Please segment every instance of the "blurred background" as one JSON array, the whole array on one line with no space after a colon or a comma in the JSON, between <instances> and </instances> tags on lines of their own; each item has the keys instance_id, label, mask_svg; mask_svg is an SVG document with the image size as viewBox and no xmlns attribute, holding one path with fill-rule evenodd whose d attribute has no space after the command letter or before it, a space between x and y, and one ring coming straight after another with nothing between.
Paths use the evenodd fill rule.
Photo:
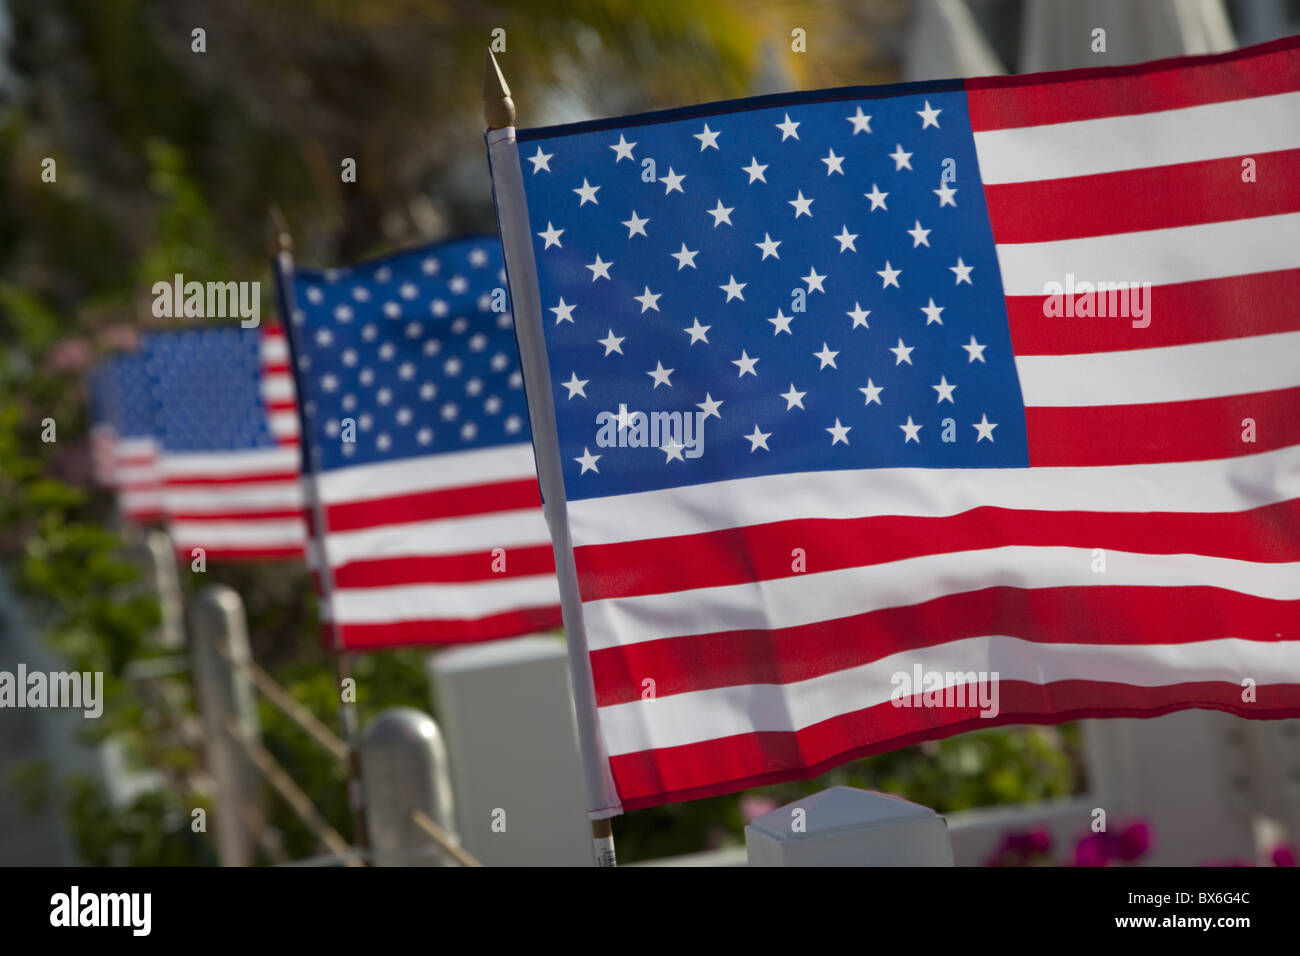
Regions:
<instances>
[{"instance_id":1,"label":"blurred background","mask_svg":"<svg viewBox=\"0 0 1300 956\"><path fill-rule=\"evenodd\" d=\"M268 208L283 210L300 264L326 267L465 232L496 232L483 147L479 92L483 49L494 41L525 127L787 90L1134 62L1163 56L1220 51L1300 32L1298 0L654 0L227 0L0 0L0 669L41 666L105 672L109 698L100 721L29 711L0 710L0 864L212 864L218 860L209 835L191 830L191 808L207 806L201 755L184 723L192 702L180 677L161 700L132 677L131 666L160 653L150 642L160 610L135 579L109 494L92 487L86 375L101 356L132 347L139 331L166 323L151 315L152 284L180 272L201 280L261 281L265 316L275 309L267 252ZM1081 728L1066 725L971 734L854 763L819 780L633 813L615 822L620 862L632 862L741 845L747 819L832 782L894 792L944 813L1079 797L1091 787ZM182 591L217 580L234 586L246 601L253 659L323 722L335 724L336 683L319 645L315 600L303 566L213 565L201 576L181 566ZM276 708L261 706L262 741L340 834L352 838L343 771ZM1126 847L1099 854L1094 842L1008 825L987 862L1139 862L1160 837L1135 816ZM431 709L424 650L366 655L355 661L361 719L395 704ZM300 861L322 852L316 834L280 801L267 799L268 831L258 862ZM1100 23L1109 30L1106 53L1089 50L1089 30ZM356 161L356 182L340 181L344 158ZM57 421L57 442L40 440L46 418ZM49 158L58 170L53 182L41 177Z\"/></svg>"}]
</instances>

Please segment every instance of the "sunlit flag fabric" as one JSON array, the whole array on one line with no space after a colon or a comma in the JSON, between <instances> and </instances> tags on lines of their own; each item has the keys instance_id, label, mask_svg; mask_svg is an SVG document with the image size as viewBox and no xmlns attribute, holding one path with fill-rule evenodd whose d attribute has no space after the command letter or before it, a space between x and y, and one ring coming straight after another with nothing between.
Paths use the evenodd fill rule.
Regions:
<instances>
[{"instance_id":1,"label":"sunlit flag fabric","mask_svg":"<svg viewBox=\"0 0 1300 956\"><path fill-rule=\"evenodd\" d=\"M284 335L278 327L264 325L258 328L216 327L145 334L141 348L151 382L159 430L166 525L178 554L189 561L200 547L206 560L302 560L306 538L302 487L299 474L298 429Z\"/></svg>"},{"instance_id":2,"label":"sunlit flag fabric","mask_svg":"<svg viewBox=\"0 0 1300 956\"><path fill-rule=\"evenodd\" d=\"M97 368L92 380L91 396L92 428L91 435L93 464L97 481L115 490L119 512L124 519L143 524L159 520L162 515L162 485L158 467L157 422L144 360L139 355L120 355L108 359Z\"/></svg>"},{"instance_id":3,"label":"sunlit flag fabric","mask_svg":"<svg viewBox=\"0 0 1300 956\"><path fill-rule=\"evenodd\" d=\"M537 453L548 504L566 503L579 605L565 608L569 638L587 642L599 733L614 792L592 795L594 813L704 796L816 773L858 756L995 724L1056 722L1086 716L1150 716L1193 706L1267 718L1300 716L1300 199L1300 46L1291 40L1237 53L1097 71L791 94L548 129L488 132L499 214L505 229L512 178L526 195L528 243L506 246L528 389L546 390L533 422L554 416L557 446ZM970 685L987 673L1000 707L938 706L920 690ZM700 413L704 440L697 458L685 434L654 432L636 412ZM1124 298L1084 295L1095 282L1151 283L1149 300ZM526 346L528 322L540 322L545 355Z\"/></svg>"},{"instance_id":4,"label":"sunlit flag fabric","mask_svg":"<svg viewBox=\"0 0 1300 956\"><path fill-rule=\"evenodd\" d=\"M311 515L328 561L318 580L337 647L354 650L401 645L482 641L545 630L561 624L553 556L542 515L520 371L502 269L500 243L494 238L473 238L424 247L346 269L295 271L281 286L292 293L290 334L303 403L307 463L319 502Z\"/></svg>"}]
</instances>

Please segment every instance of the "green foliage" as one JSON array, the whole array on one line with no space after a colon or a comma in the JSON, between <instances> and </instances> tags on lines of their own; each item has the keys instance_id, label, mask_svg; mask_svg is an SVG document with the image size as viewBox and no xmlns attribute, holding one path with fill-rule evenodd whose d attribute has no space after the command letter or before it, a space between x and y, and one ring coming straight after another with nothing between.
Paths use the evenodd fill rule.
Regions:
<instances>
[{"instance_id":1,"label":"green foliage","mask_svg":"<svg viewBox=\"0 0 1300 956\"><path fill-rule=\"evenodd\" d=\"M66 782L66 808L82 862L92 866L165 866L214 865L218 862L206 835L192 831L190 808L205 806L195 795L183 805L171 794L161 791L143 794L125 809L114 808L91 779L77 775Z\"/></svg>"}]
</instances>

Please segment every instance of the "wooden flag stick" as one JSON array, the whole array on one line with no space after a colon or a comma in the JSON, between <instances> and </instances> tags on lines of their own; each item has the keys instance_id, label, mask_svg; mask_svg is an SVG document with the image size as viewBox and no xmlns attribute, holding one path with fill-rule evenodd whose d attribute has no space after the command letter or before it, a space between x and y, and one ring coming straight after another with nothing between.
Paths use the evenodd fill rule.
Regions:
<instances>
[{"instance_id":1,"label":"wooden flag stick","mask_svg":"<svg viewBox=\"0 0 1300 956\"><path fill-rule=\"evenodd\" d=\"M339 717L343 740L347 745L347 761L348 773L347 794L353 822L353 844L363 850L369 845L360 762L360 734L358 710L355 702L343 696L344 681L351 681L354 694L355 683L350 664L350 657L337 647L337 639L330 655L337 691L340 695ZM292 316L296 306L293 284L294 264L292 255L293 241L286 220L277 206L273 204L268 211L268 230L269 246L279 287L286 335L291 335ZM321 562L318 573L321 584L321 604L331 611L332 577L329 567L324 563L324 513L316 490L318 486L315 464L309 459L305 464L311 473L303 478L304 490L309 496L313 513L313 537ZM302 441L306 442L308 424L300 415Z\"/></svg>"},{"instance_id":2,"label":"wooden flag stick","mask_svg":"<svg viewBox=\"0 0 1300 956\"><path fill-rule=\"evenodd\" d=\"M610 815L621 812L598 725L589 655L584 634L571 623L580 620L580 601L567 526L562 474L559 467L553 411L543 397L549 394L549 377L542 338L526 206L513 129L517 114L511 92L490 49L485 51L482 94L484 116L489 132L487 139L504 254L519 287L511 290L516 329L526 378L533 387L526 390L547 520L552 532L566 628L566 634L589 813L602 817L590 821L596 865L609 868L617 864Z\"/></svg>"}]
</instances>

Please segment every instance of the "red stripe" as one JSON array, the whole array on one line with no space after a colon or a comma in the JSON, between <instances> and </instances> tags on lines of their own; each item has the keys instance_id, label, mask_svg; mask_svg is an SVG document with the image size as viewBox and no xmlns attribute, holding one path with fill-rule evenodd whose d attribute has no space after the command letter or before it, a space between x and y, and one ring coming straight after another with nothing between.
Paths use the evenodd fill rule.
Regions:
<instances>
[{"instance_id":1,"label":"red stripe","mask_svg":"<svg viewBox=\"0 0 1300 956\"><path fill-rule=\"evenodd\" d=\"M1078 621L1085 620L1096 642L1111 645L1176 644L1233 637L1260 641L1295 640L1300 620L1300 600L1273 600L1211 587L1088 586L1035 589L997 587L946 596L914 605L890 608L812 624L768 630L750 629L656 640L594 651L590 654L598 707L640 700L645 678L653 679L656 698L719 687L791 683L862 665L893 655L973 637L1005 635L1043 643L1079 643Z\"/></svg>"},{"instance_id":2,"label":"red stripe","mask_svg":"<svg viewBox=\"0 0 1300 956\"><path fill-rule=\"evenodd\" d=\"M303 548L299 546L252 548L234 548L226 547L216 548L196 544L191 547L202 547L204 551L205 560L240 562L244 561L299 560L303 558ZM190 547L176 546L177 557L187 562L192 559Z\"/></svg>"},{"instance_id":3,"label":"red stripe","mask_svg":"<svg viewBox=\"0 0 1300 956\"><path fill-rule=\"evenodd\" d=\"M687 745L610 757L610 764L624 811L702 798L785 781L813 778L847 761L969 731L1021 723L1056 724L1085 718L1152 717L1192 707L1224 711L1245 717L1275 719L1300 717L1300 684L1263 685L1257 688L1259 704L1242 704L1240 685L1234 682L1188 683L1151 688L1101 682L1067 681L1044 685L1002 680L999 685L1000 711L995 718L982 718L974 708L899 708L888 702L833 718L795 732L741 734Z\"/></svg>"},{"instance_id":4,"label":"red stripe","mask_svg":"<svg viewBox=\"0 0 1300 956\"><path fill-rule=\"evenodd\" d=\"M1030 464L1034 467L1138 464L1232 458L1300 444L1300 387L1219 398L1167 403L1085 407L1027 407L1026 420ZM1246 418L1255 422L1255 442L1242 441Z\"/></svg>"},{"instance_id":5,"label":"red stripe","mask_svg":"<svg viewBox=\"0 0 1300 956\"><path fill-rule=\"evenodd\" d=\"M1064 355L1181 345L1300 330L1300 310L1294 306L1300 299L1300 268L1170 285L1154 286L1148 290L1149 315L1155 317L1147 328L1134 328L1130 320L1048 317L1043 314L1047 296L1008 296L1006 301L1014 354L1019 355Z\"/></svg>"},{"instance_id":6,"label":"red stripe","mask_svg":"<svg viewBox=\"0 0 1300 956\"><path fill-rule=\"evenodd\" d=\"M298 410L294 399L285 399L283 400L267 400L263 402L267 409L273 412L290 412Z\"/></svg>"},{"instance_id":7,"label":"red stripe","mask_svg":"<svg viewBox=\"0 0 1300 956\"><path fill-rule=\"evenodd\" d=\"M542 574L555 574L553 547L549 543L542 545L503 548L504 571L495 571L493 566L498 566L498 558L489 550L451 555L429 556L408 556L354 561L333 570L334 585L339 588L361 588L416 584L471 582L512 579Z\"/></svg>"},{"instance_id":8,"label":"red stripe","mask_svg":"<svg viewBox=\"0 0 1300 956\"><path fill-rule=\"evenodd\" d=\"M137 523L151 523L160 521L163 516L161 509L149 509L131 510L127 509L123 511L123 516Z\"/></svg>"},{"instance_id":9,"label":"red stripe","mask_svg":"<svg viewBox=\"0 0 1300 956\"><path fill-rule=\"evenodd\" d=\"M268 510L217 512L208 511L198 512L172 511L168 515L171 520L198 522L248 521L273 520L292 518L302 519L304 513L302 508Z\"/></svg>"},{"instance_id":10,"label":"red stripe","mask_svg":"<svg viewBox=\"0 0 1300 956\"><path fill-rule=\"evenodd\" d=\"M1258 181L1243 182L1241 157L1234 157L1068 178L984 185L994 240L999 244L1044 242L1227 221L1300 211L1300 148L1255 155Z\"/></svg>"},{"instance_id":11,"label":"red stripe","mask_svg":"<svg viewBox=\"0 0 1300 956\"><path fill-rule=\"evenodd\" d=\"M187 487L220 486L239 484L285 482L297 484L299 477L295 470L263 473L240 473L227 475L177 476L168 476L165 482L168 487Z\"/></svg>"},{"instance_id":12,"label":"red stripe","mask_svg":"<svg viewBox=\"0 0 1300 956\"><path fill-rule=\"evenodd\" d=\"M1291 37L1218 55L1182 57L1126 66L1083 69L1029 75L970 79L965 81L969 114L973 132L1159 111L1300 90L1300 37Z\"/></svg>"},{"instance_id":13,"label":"red stripe","mask_svg":"<svg viewBox=\"0 0 1300 956\"><path fill-rule=\"evenodd\" d=\"M330 532L348 531L379 526L542 507L536 477L492 483L436 490L328 505L326 518Z\"/></svg>"},{"instance_id":14,"label":"red stripe","mask_svg":"<svg viewBox=\"0 0 1300 956\"><path fill-rule=\"evenodd\" d=\"M280 374L287 375L291 374L291 368L286 362L278 361L273 362L263 359L261 366L261 370L264 377L273 374Z\"/></svg>"},{"instance_id":15,"label":"red stripe","mask_svg":"<svg viewBox=\"0 0 1300 956\"><path fill-rule=\"evenodd\" d=\"M561 613L558 605L505 612L476 619L415 620L386 623L338 624L339 638L344 650L370 650L407 645L432 645L477 642L551 630L561 626ZM333 641L333 634L327 630L327 640Z\"/></svg>"},{"instance_id":16,"label":"red stripe","mask_svg":"<svg viewBox=\"0 0 1300 956\"><path fill-rule=\"evenodd\" d=\"M978 507L956 515L939 517L883 516L837 519L800 519L693 534L575 548L575 562L583 601L725 586L884 563L927 555L1012 546L1103 548L1137 553L1164 554L1189 553L1251 561L1279 562L1300 560L1300 500L1291 500L1233 514L1064 512ZM791 556L799 548L807 561L803 571L793 571Z\"/></svg>"}]
</instances>

